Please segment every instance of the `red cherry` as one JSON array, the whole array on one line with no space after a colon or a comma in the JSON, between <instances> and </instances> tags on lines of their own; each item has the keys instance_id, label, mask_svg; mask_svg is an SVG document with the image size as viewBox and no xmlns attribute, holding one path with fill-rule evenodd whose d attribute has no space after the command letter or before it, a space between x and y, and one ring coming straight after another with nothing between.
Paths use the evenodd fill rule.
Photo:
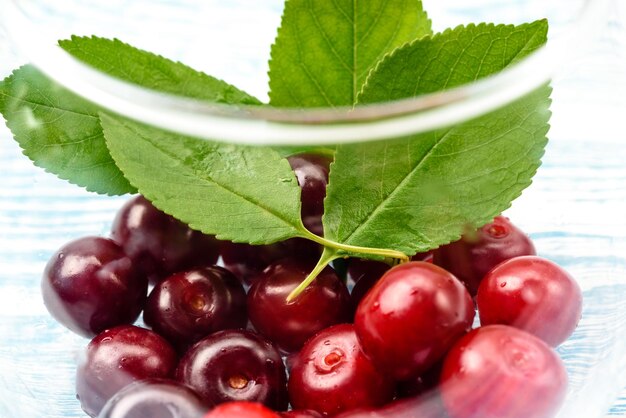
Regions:
<instances>
[{"instance_id":1,"label":"red cherry","mask_svg":"<svg viewBox=\"0 0 626 418\"><path fill-rule=\"evenodd\" d=\"M69 329L85 337L92 337L109 328L119 325L132 323L137 319L146 299L148 284L147 279L138 273L129 257L125 255L121 247L112 240L99 237L85 237L66 244L54 254L47 264L43 276L41 286L44 304L54 318Z\"/></svg>"},{"instance_id":2,"label":"red cherry","mask_svg":"<svg viewBox=\"0 0 626 418\"><path fill-rule=\"evenodd\" d=\"M248 293L247 300L249 317L256 330L286 352L298 351L307 340L318 332L332 325L350 321L351 313L348 289L331 268L324 269L312 283L295 299L288 303L286 297L306 278L315 264L291 258L272 264L256 278Z\"/></svg>"},{"instance_id":3,"label":"red cherry","mask_svg":"<svg viewBox=\"0 0 626 418\"><path fill-rule=\"evenodd\" d=\"M119 243L138 269L154 283L176 272L192 268L215 264L218 256L217 240L213 237L191 229L185 224L156 208L150 201L139 195L128 201L117 214L113 223L111 237Z\"/></svg>"},{"instance_id":4,"label":"red cherry","mask_svg":"<svg viewBox=\"0 0 626 418\"><path fill-rule=\"evenodd\" d=\"M281 418L278 414L259 403L239 401L241 402L230 402L221 404L204 416L204 418Z\"/></svg>"},{"instance_id":5,"label":"red cherry","mask_svg":"<svg viewBox=\"0 0 626 418\"><path fill-rule=\"evenodd\" d=\"M473 330L456 343L445 359L440 384L443 401L451 418L547 418L555 415L565 397L567 384L567 373L558 355L542 341L529 333L505 325L492 325Z\"/></svg>"},{"instance_id":6,"label":"red cherry","mask_svg":"<svg viewBox=\"0 0 626 418\"><path fill-rule=\"evenodd\" d=\"M409 262L389 270L369 292L359 305L355 317L355 328L364 351L378 367L399 380L407 380L419 375L435 364L459 338L467 332L471 327L475 313L473 301L464 286L451 274L441 268L427 262Z\"/></svg>"},{"instance_id":7,"label":"red cherry","mask_svg":"<svg viewBox=\"0 0 626 418\"><path fill-rule=\"evenodd\" d=\"M496 324L510 325L524 330L533 334L552 346L556 346L562 343L573 333L581 316L582 306L582 294L579 286L567 272L551 261L535 256L526 256L511 259L502 263L488 273L479 288L477 299L481 324L485 325Z\"/></svg>"},{"instance_id":8,"label":"red cherry","mask_svg":"<svg viewBox=\"0 0 626 418\"><path fill-rule=\"evenodd\" d=\"M476 295L481 280L491 269L501 262L514 257L526 255L535 255L536 253L533 243L525 233L511 223L509 219L503 216L497 216L494 220L474 232L466 234L458 241L443 246L435 250L433 260L434 264L438 265L449 271L465 284L472 296Z\"/></svg>"},{"instance_id":9,"label":"red cherry","mask_svg":"<svg viewBox=\"0 0 626 418\"><path fill-rule=\"evenodd\" d=\"M85 359L78 367L76 377L76 384L77 396L84 411L92 417L97 416L104 405L114 394L127 385L135 381L153 378L169 378L173 375L177 360L175 351L164 339L152 331L134 326L124 325L107 330L99 334L91 341L87 347Z\"/></svg>"},{"instance_id":10,"label":"red cherry","mask_svg":"<svg viewBox=\"0 0 626 418\"><path fill-rule=\"evenodd\" d=\"M294 408L311 409L327 415L332 415L359 407L379 406L391 401L394 393L394 382L379 371L362 353L353 326L348 323L328 328L309 340L293 359L288 387L291 404Z\"/></svg>"}]
</instances>

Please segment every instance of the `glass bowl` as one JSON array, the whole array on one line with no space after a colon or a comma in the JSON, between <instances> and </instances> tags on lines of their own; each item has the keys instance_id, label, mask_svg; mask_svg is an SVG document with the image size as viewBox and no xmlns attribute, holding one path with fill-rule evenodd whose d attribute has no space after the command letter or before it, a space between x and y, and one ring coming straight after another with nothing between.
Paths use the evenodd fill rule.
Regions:
<instances>
[{"instance_id":1,"label":"glass bowl","mask_svg":"<svg viewBox=\"0 0 626 418\"><path fill-rule=\"evenodd\" d=\"M547 16L551 24L549 48L537 52L502 74L449 92L349 112L339 109L252 112L248 109L208 106L131 87L81 66L54 48L55 41L73 34L116 37L137 46L183 62L236 85L262 99L267 99L267 58L280 18L283 0L262 1L138 0L89 1L7 0L0 6L0 76L6 75L15 67L31 60L53 78L93 100L135 118L189 134L221 140L265 144L341 142L374 139L433 129L471 118L505 104L553 77L552 130L542 165L532 184L506 214L533 238L539 254L564 266L578 281L584 292L584 313L577 331L558 350L568 369L570 384L566 401L559 418L591 418L620 413L624 408L614 401L626 383L626 296L626 183L625 150L618 116L626 107L619 94L624 91L622 4L606 1L481 0L476 2L423 0L437 30L469 22L519 23ZM38 284L46 261L64 242L86 235L107 235L115 212L128 198L92 195L32 166L4 126L0 130L0 396L0 417L85 417L75 398L74 381L75 365L86 343L50 318L41 300Z\"/></svg>"}]
</instances>

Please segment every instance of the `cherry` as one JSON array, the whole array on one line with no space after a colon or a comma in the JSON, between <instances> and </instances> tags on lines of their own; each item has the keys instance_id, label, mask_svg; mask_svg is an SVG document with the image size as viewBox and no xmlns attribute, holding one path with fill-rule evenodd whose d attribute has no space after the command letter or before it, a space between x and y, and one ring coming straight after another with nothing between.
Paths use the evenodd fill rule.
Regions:
<instances>
[{"instance_id":1,"label":"cherry","mask_svg":"<svg viewBox=\"0 0 626 418\"><path fill-rule=\"evenodd\" d=\"M129 325L123 325L105 331L99 334L88 344L84 360L77 369L76 382L77 396L84 411L92 417L96 417L104 405L116 392L134 381L151 378L168 378L172 376L176 365L176 355L172 347L161 337L149 330Z\"/></svg>"},{"instance_id":2,"label":"cherry","mask_svg":"<svg viewBox=\"0 0 626 418\"><path fill-rule=\"evenodd\" d=\"M198 396L188 387L176 382L163 379L147 379L130 384L121 390L108 401L99 414L97 418L198 418L209 409L203 404Z\"/></svg>"},{"instance_id":3,"label":"cherry","mask_svg":"<svg viewBox=\"0 0 626 418\"><path fill-rule=\"evenodd\" d=\"M186 347L216 331L231 328L243 328L247 325L246 304L246 294L239 280L232 275L228 270L217 266L210 266L174 274L156 285L148 298L144 313L144 321L155 331L166 338L177 347Z\"/></svg>"},{"instance_id":4,"label":"cherry","mask_svg":"<svg viewBox=\"0 0 626 418\"><path fill-rule=\"evenodd\" d=\"M301 214L305 227L315 234L319 235L323 235L323 228L321 218L324 211L324 202L330 167L332 159L327 157L308 153L294 155L287 158L291 166L295 173L298 183L301 188L301 199L302 205Z\"/></svg>"},{"instance_id":5,"label":"cherry","mask_svg":"<svg viewBox=\"0 0 626 418\"><path fill-rule=\"evenodd\" d=\"M241 330L227 330L217 332L196 343L181 359L176 372L177 380L191 387L209 404L214 405L231 401L246 401L262 403L274 409L285 409L287 405L286 382L286 373L280 354L272 344L253 332Z\"/></svg>"},{"instance_id":6,"label":"cherry","mask_svg":"<svg viewBox=\"0 0 626 418\"><path fill-rule=\"evenodd\" d=\"M363 355L352 324L341 324L326 329L309 340L293 360L288 387L291 404L294 408L311 409L326 415L331 415L359 407L380 406L392 400L394 393L394 382L380 372L368 358Z\"/></svg>"},{"instance_id":7,"label":"cherry","mask_svg":"<svg viewBox=\"0 0 626 418\"><path fill-rule=\"evenodd\" d=\"M295 352L314 334L331 325L349 321L351 314L349 303L349 293L346 286L337 276L331 268L324 269L313 282L294 300L288 303L287 296L303 281L315 264L292 259L285 259L269 266L254 282L248 293L247 299L250 319L256 330L276 344L280 348L287 352Z\"/></svg>"},{"instance_id":8,"label":"cherry","mask_svg":"<svg viewBox=\"0 0 626 418\"><path fill-rule=\"evenodd\" d=\"M217 407L204 416L204 418L281 418L278 414L259 403L238 401L240 402L230 402L222 404Z\"/></svg>"},{"instance_id":9,"label":"cherry","mask_svg":"<svg viewBox=\"0 0 626 418\"><path fill-rule=\"evenodd\" d=\"M529 333L505 325L491 325L474 330L465 336L451 349L444 362L440 385L443 400L451 418L545 418L554 416L565 397L567 382L567 376L564 366L556 353L542 341Z\"/></svg>"},{"instance_id":10,"label":"cherry","mask_svg":"<svg viewBox=\"0 0 626 418\"><path fill-rule=\"evenodd\" d=\"M516 257L505 261L489 272L479 287L477 299L481 324L485 325L496 324L511 325L531 333L545 341L549 345L556 346L562 343L573 333L581 316L582 306L582 294L579 286L567 272L551 261L535 256Z\"/></svg>"},{"instance_id":11,"label":"cherry","mask_svg":"<svg viewBox=\"0 0 626 418\"><path fill-rule=\"evenodd\" d=\"M441 268L427 262L410 262L390 269L368 293L358 306L355 318L355 328L364 351L377 366L398 380L406 380L417 376L433 366L460 337L470 329L475 314L473 301L464 286L451 274Z\"/></svg>"},{"instance_id":12,"label":"cherry","mask_svg":"<svg viewBox=\"0 0 626 418\"><path fill-rule=\"evenodd\" d=\"M215 264L218 256L217 240L213 237L191 229L185 224L157 209L146 199L142 196L137 196L125 204L117 214L112 227L112 238L122 246L127 255L131 257L137 266L152 282L156 282L174 273L195 267Z\"/></svg>"},{"instance_id":13,"label":"cherry","mask_svg":"<svg viewBox=\"0 0 626 418\"><path fill-rule=\"evenodd\" d=\"M321 247L312 241L298 238L294 238L288 240L268 245L254 245L234 243L227 241L220 242L220 253L224 266L243 282L251 284L254 278L258 276L261 272L271 264L283 258L296 258L316 260L321 253Z\"/></svg>"},{"instance_id":14,"label":"cherry","mask_svg":"<svg viewBox=\"0 0 626 418\"><path fill-rule=\"evenodd\" d=\"M111 240L98 237L85 237L66 244L52 256L45 268L41 285L44 304L55 319L71 330L85 337L92 337L105 329L118 325L133 323L140 313L146 297L148 284L146 279L138 274L133 267L131 259L126 256L120 246Z\"/></svg>"},{"instance_id":15,"label":"cherry","mask_svg":"<svg viewBox=\"0 0 626 418\"><path fill-rule=\"evenodd\" d=\"M525 233L512 224L508 218L498 215L494 220L474 232L466 234L459 240L434 250L434 263L449 271L465 284L472 296L476 295L481 280L491 269L501 262L514 257L526 255L535 255L536 253L533 243Z\"/></svg>"}]
</instances>

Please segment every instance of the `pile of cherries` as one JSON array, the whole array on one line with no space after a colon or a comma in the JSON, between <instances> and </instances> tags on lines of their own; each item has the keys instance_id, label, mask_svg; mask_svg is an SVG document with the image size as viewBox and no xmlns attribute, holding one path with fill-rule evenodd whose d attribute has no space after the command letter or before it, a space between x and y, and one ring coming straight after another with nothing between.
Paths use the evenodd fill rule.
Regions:
<instances>
[{"instance_id":1,"label":"pile of cherries","mask_svg":"<svg viewBox=\"0 0 626 418\"><path fill-rule=\"evenodd\" d=\"M95 418L275 418L279 417L404 418L546 418L554 415L565 397L568 376L554 349L573 332L581 315L582 297L576 282L556 264L536 256L531 239L502 216L456 241L393 268L381 262L352 259L325 269L299 297L287 303L287 296L310 272L321 252L316 244L296 239L262 247L224 242L192 230L139 196L127 202L114 219L111 238L85 237L63 246L47 264L42 281L43 299L50 313L70 330L92 339L77 370L76 389L83 411ZM289 158L302 190L302 215L306 226L319 235L330 160L305 154ZM481 326L472 330L477 305ZM143 310L144 327L133 325Z\"/></svg>"}]
</instances>

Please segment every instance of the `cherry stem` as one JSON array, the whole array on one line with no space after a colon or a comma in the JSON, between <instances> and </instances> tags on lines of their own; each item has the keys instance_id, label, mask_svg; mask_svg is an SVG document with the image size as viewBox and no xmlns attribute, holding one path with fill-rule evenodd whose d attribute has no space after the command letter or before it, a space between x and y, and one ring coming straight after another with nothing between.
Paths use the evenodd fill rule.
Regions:
<instances>
[{"instance_id":1,"label":"cherry stem","mask_svg":"<svg viewBox=\"0 0 626 418\"><path fill-rule=\"evenodd\" d=\"M318 262L314 268L304 280L288 295L287 300L288 303L292 301L298 297L316 278L324 269L329 263L336 259L341 258L341 256L338 256L334 250L330 250L325 247Z\"/></svg>"},{"instance_id":2,"label":"cherry stem","mask_svg":"<svg viewBox=\"0 0 626 418\"><path fill-rule=\"evenodd\" d=\"M402 263L409 261L409 256L399 251L387 249L355 246L339 243L319 236L312 233L304 228L304 237L324 246L324 247L347 252L354 254L364 254L375 255L387 258L397 259Z\"/></svg>"}]
</instances>

